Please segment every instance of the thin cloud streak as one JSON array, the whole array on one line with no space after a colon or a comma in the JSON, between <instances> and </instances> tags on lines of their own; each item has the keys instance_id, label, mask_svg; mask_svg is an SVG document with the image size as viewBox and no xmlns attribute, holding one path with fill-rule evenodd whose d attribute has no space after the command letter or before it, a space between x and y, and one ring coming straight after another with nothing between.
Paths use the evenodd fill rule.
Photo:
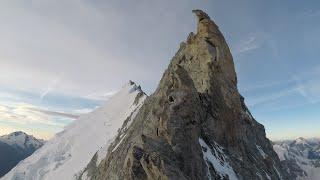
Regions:
<instances>
[{"instance_id":1,"label":"thin cloud streak","mask_svg":"<svg viewBox=\"0 0 320 180\"><path fill-rule=\"evenodd\" d=\"M40 97L41 99L42 100L43 100L45 96L53 90L54 90L54 89L59 82L60 80L60 78L58 77L54 79L49 85L46 90L42 93Z\"/></svg>"},{"instance_id":2,"label":"thin cloud streak","mask_svg":"<svg viewBox=\"0 0 320 180\"><path fill-rule=\"evenodd\" d=\"M96 100L106 100L110 98L112 96L118 92L117 90L113 90L108 92L102 93L93 93L86 96L84 97L86 98Z\"/></svg>"},{"instance_id":3,"label":"thin cloud streak","mask_svg":"<svg viewBox=\"0 0 320 180\"><path fill-rule=\"evenodd\" d=\"M320 67L315 67L306 72L303 72L299 74L292 75L291 79L284 81L277 81L261 84L250 86L246 86L240 90L245 93L263 92L265 88L273 89L285 86L287 88L271 93L268 91L262 94L258 97L251 98L247 98L248 103L250 107L253 107L268 103L272 103L284 97L295 94L302 96L306 102L300 103L297 105L288 104L287 106L279 105L279 109L287 109L305 105L318 103L320 99L320 79L317 78L320 76ZM273 107L271 111L274 111Z\"/></svg>"},{"instance_id":4,"label":"thin cloud streak","mask_svg":"<svg viewBox=\"0 0 320 180\"><path fill-rule=\"evenodd\" d=\"M40 112L47 115L51 116L64 117L72 119L78 119L80 115L73 114L62 112L52 111L46 110L35 108L29 107L31 108L27 108L31 110L31 111L35 111Z\"/></svg>"},{"instance_id":5,"label":"thin cloud streak","mask_svg":"<svg viewBox=\"0 0 320 180\"><path fill-rule=\"evenodd\" d=\"M265 42L267 38L267 34L260 32L258 33L253 33L249 34L247 38L235 45L234 46L234 54L237 55L243 54L257 49L261 46L262 46L264 42Z\"/></svg>"},{"instance_id":6,"label":"thin cloud streak","mask_svg":"<svg viewBox=\"0 0 320 180\"><path fill-rule=\"evenodd\" d=\"M272 102L281 98L284 97L291 95L294 93L298 93L297 92L295 88L291 89L289 89L285 90L270 94L255 98L251 99L248 99L248 106L252 107L256 106L270 102Z\"/></svg>"},{"instance_id":7,"label":"thin cloud streak","mask_svg":"<svg viewBox=\"0 0 320 180\"><path fill-rule=\"evenodd\" d=\"M40 109L37 107L30 104L20 103L17 104L13 106L0 105L0 121L4 123L30 124L34 124L52 126L63 127L67 124L59 122L54 119L54 117L62 117L67 119L70 121L75 119L79 117L76 115L65 113L46 110Z\"/></svg>"}]
</instances>

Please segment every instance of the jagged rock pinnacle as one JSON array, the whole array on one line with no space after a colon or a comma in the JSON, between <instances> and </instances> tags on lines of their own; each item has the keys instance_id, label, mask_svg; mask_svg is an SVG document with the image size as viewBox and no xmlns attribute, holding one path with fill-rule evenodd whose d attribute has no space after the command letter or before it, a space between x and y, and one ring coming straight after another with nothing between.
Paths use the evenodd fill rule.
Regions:
<instances>
[{"instance_id":1,"label":"jagged rock pinnacle","mask_svg":"<svg viewBox=\"0 0 320 180\"><path fill-rule=\"evenodd\" d=\"M210 19L210 17L204 12L202 10L196 9L197 10L193 10L192 12L197 15L197 16L199 20L200 21L204 19Z\"/></svg>"},{"instance_id":2,"label":"jagged rock pinnacle","mask_svg":"<svg viewBox=\"0 0 320 180\"><path fill-rule=\"evenodd\" d=\"M218 34L218 37L221 33L218 27L210 18L206 13L201 10L193 10L192 12L196 15L198 19L197 34L199 36L205 38L209 38L213 36L215 36L215 34Z\"/></svg>"},{"instance_id":3,"label":"jagged rock pinnacle","mask_svg":"<svg viewBox=\"0 0 320 180\"><path fill-rule=\"evenodd\" d=\"M233 86L232 89L236 89L237 81L234 65L233 59L231 53L222 33L220 32L218 27L210 18L207 14L200 10L194 10L194 12L198 18L197 33L190 33L185 43L181 43L180 48L171 62L172 66L178 64L184 67L188 72L195 84L195 86L199 92L204 92L209 91L218 83L213 83L213 81L222 81L225 83L219 83L224 85ZM233 96L226 95L227 98L234 99Z\"/></svg>"},{"instance_id":4,"label":"jagged rock pinnacle","mask_svg":"<svg viewBox=\"0 0 320 180\"><path fill-rule=\"evenodd\" d=\"M265 134L264 127L252 117L237 89L237 81L232 56L228 46L218 27L207 14L200 10L193 10L199 19L197 34L190 33L186 42L180 44L180 48L165 71L156 91L147 99L130 126L125 129L123 139L119 133L117 140L109 148L107 156L99 165L93 176L97 179L127 179L131 180L174 179L188 180L199 179L244 179L285 179L285 173L282 169L278 158ZM111 150L118 146L115 152ZM212 159L216 160L215 164Z\"/></svg>"},{"instance_id":5,"label":"jagged rock pinnacle","mask_svg":"<svg viewBox=\"0 0 320 180\"><path fill-rule=\"evenodd\" d=\"M132 85L133 85L135 84L136 83L131 80L129 80L129 84Z\"/></svg>"}]
</instances>

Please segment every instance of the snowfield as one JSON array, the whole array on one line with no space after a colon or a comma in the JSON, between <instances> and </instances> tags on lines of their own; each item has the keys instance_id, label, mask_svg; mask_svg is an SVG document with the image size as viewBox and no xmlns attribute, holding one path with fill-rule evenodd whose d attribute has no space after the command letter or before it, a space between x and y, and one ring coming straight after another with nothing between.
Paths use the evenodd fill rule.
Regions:
<instances>
[{"instance_id":1,"label":"snowfield","mask_svg":"<svg viewBox=\"0 0 320 180\"><path fill-rule=\"evenodd\" d=\"M146 97L146 95L133 83L131 82L126 85L117 93L107 101L105 105L86 115L81 116L80 118L68 126L61 132L55 135L55 137L49 141L32 155L21 162L13 169L0 180L65 180L63 179L71 180L76 178L76 174L83 170L97 151L101 151L102 149L107 149L114 139L123 123L133 112L138 111ZM100 159L104 157L99 157Z\"/></svg>"}]
</instances>

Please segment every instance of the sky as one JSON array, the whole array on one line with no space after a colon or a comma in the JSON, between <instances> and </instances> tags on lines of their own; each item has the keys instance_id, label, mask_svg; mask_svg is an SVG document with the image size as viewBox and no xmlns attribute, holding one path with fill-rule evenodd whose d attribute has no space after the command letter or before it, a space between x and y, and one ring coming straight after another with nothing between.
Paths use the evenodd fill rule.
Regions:
<instances>
[{"instance_id":1,"label":"sky","mask_svg":"<svg viewBox=\"0 0 320 180\"><path fill-rule=\"evenodd\" d=\"M75 121L78 116L89 112L98 107L130 80L136 81L149 95L154 91L164 71L177 50L181 41L185 41L189 33L196 30L196 17L190 12L194 9L203 9L218 24L226 39L232 52L238 77L238 87L254 117L265 126L267 135L271 140L288 139L300 137L320 137L320 51L320 23L317 23L320 17L320 1L314 0L305 1L291 0L242 0L174 0L139 0L135 1L125 0L72 0L66 1L44 0L28 0L16 1L0 1L0 73L0 135L20 130L41 138L48 139L65 126Z\"/></svg>"}]
</instances>

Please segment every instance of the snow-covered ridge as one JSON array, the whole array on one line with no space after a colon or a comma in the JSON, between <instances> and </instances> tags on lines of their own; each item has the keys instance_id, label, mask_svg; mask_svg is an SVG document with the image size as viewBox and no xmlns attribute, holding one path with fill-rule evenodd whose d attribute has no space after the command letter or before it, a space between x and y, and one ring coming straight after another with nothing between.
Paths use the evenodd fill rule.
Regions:
<instances>
[{"instance_id":1,"label":"snow-covered ridge","mask_svg":"<svg viewBox=\"0 0 320 180\"><path fill-rule=\"evenodd\" d=\"M70 180L75 179L77 173L85 168L85 167L98 150L104 147L108 147L117 134L117 130L121 127L123 123L132 113L140 108L146 96L136 84L130 81L117 93L107 101L104 105L92 112L82 116L77 120L65 128L65 130L57 134L54 138L50 140L41 148L32 155L20 163L12 170L8 174L1 179L4 180L9 180L13 179L18 180L47 180L66 179Z\"/></svg>"}]
</instances>

